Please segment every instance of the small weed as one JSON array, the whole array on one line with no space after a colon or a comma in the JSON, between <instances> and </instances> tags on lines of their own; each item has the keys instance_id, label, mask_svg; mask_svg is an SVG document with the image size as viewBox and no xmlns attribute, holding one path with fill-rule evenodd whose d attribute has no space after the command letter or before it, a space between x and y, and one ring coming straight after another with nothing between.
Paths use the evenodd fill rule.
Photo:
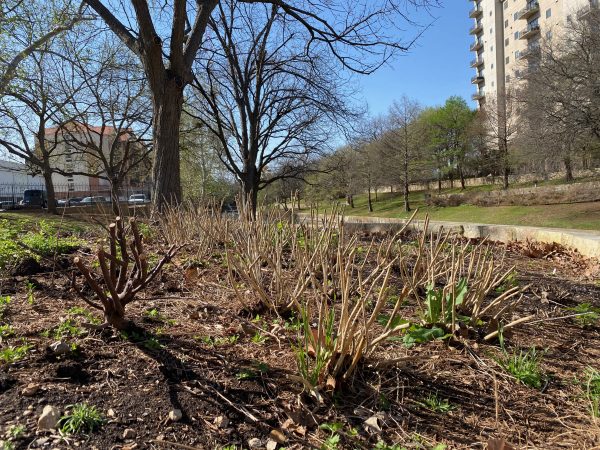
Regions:
<instances>
[{"instance_id":1,"label":"small weed","mask_svg":"<svg viewBox=\"0 0 600 450\"><path fill-rule=\"evenodd\" d=\"M520 350L509 354L504 348L502 356L496 359L499 365L506 371L515 377L518 381L527 386L539 389L543 384L545 377L540 365L544 353L538 353L535 347L526 351Z\"/></svg>"},{"instance_id":2,"label":"small weed","mask_svg":"<svg viewBox=\"0 0 600 450\"><path fill-rule=\"evenodd\" d=\"M1 350L0 351L0 361L8 364L16 362L22 359L26 356L28 352L31 348L31 346L27 344L22 345L17 347L9 346Z\"/></svg>"},{"instance_id":3,"label":"small weed","mask_svg":"<svg viewBox=\"0 0 600 450\"><path fill-rule=\"evenodd\" d=\"M236 374L236 378L241 381L247 380L251 380L255 378L256 378L256 374L253 370L249 369L242 369L241 371Z\"/></svg>"},{"instance_id":4,"label":"small weed","mask_svg":"<svg viewBox=\"0 0 600 450\"><path fill-rule=\"evenodd\" d=\"M439 339L444 340L452 335L446 333L442 328L436 326L428 327L424 327L414 323L408 330L402 339L404 345L409 348L417 344L423 344L433 340Z\"/></svg>"},{"instance_id":5,"label":"small weed","mask_svg":"<svg viewBox=\"0 0 600 450\"><path fill-rule=\"evenodd\" d=\"M6 338L14 335L14 329L11 325L7 324L3 325L0 325L0 338Z\"/></svg>"},{"instance_id":6,"label":"small weed","mask_svg":"<svg viewBox=\"0 0 600 450\"><path fill-rule=\"evenodd\" d=\"M567 308L571 311L579 315L573 318L576 323L580 326L584 328L593 326L599 321L600 317L600 308L593 307L590 303L583 303L571 308Z\"/></svg>"},{"instance_id":7,"label":"small weed","mask_svg":"<svg viewBox=\"0 0 600 450\"><path fill-rule=\"evenodd\" d=\"M443 399L438 396L437 393L430 393L422 402L418 402L418 404L425 408L437 413L446 413L450 411L454 408L450 403L448 399Z\"/></svg>"},{"instance_id":8,"label":"small weed","mask_svg":"<svg viewBox=\"0 0 600 450\"><path fill-rule=\"evenodd\" d=\"M0 450L14 450L15 448L14 444L12 442L8 441L0 440Z\"/></svg>"},{"instance_id":9,"label":"small weed","mask_svg":"<svg viewBox=\"0 0 600 450\"><path fill-rule=\"evenodd\" d=\"M600 371L590 367L586 369L585 378L585 394L590 404L590 410L592 417L596 418L600 418Z\"/></svg>"},{"instance_id":10,"label":"small weed","mask_svg":"<svg viewBox=\"0 0 600 450\"><path fill-rule=\"evenodd\" d=\"M7 435L10 439L14 440L18 439L24 435L26 430L25 426L23 425L14 425L12 426L11 426L7 433Z\"/></svg>"},{"instance_id":11,"label":"small weed","mask_svg":"<svg viewBox=\"0 0 600 450\"><path fill-rule=\"evenodd\" d=\"M154 321L161 322L162 322L170 326L176 325L176 321L172 319L169 319L160 313L158 309L154 308L147 310L145 314L148 318Z\"/></svg>"},{"instance_id":12,"label":"small weed","mask_svg":"<svg viewBox=\"0 0 600 450\"><path fill-rule=\"evenodd\" d=\"M100 324L101 320L92 314L91 312L84 308L80 307L72 307L67 311L68 315L73 316L77 316L84 317L89 323L94 324Z\"/></svg>"},{"instance_id":13,"label":"small weed","mask_svg":"<svg viewBox=\"0 0 600 450\"><path fill-rule=\"evenodd\" d=\"M72 319L67 319L54 328L53 335L55 339L60 339L66 337L72 337L81 335L85 331L78 326Z\"/></svg>"},{"instance_id":14,"label":"small weed","mask_svg":"<svg viewBox=\"0 0 600 450\"><path fill-rule=\"evenodd\" d=\"M401 446L397 444L391 445L387 445L385 442L380 440L381 441L378 441L374 448L374 450L406 450L406 447L401 447Z\"/></svg>"},{"instance_id":15,"label":"small weed","mask_svg":"<svg viewBox=\"0 0 600 450\"><path fill-rule=\"evenodd\" d=\"M319 428L323 430L328 431L330 435L323 443L320 450L337 450L340 442L340 435L338 434L343 428L343 424L338 422L332 423L325 423L320 425Z\"/></svg>"},{"instance_id":16,"label":"small weed","mask_svg":"<svg viewBox=\"0 0 600 450\"><path fill-rule=\"evenodd\" d=\"M89 433L94 431L102 426L105 420L95 406L90 406L84 403L80 403L71 406L70 414L62 417L59 423L61 433L66 434L70 434Z\"/></svg>"},{"instance_id":17,"label":"small weed","mask_svg":"<svg viewBox=\"0 0 600 450\"><path fill-rule=\"evenodd\" d=\"M0 296L0 319L2 319L11 301L11 300L10 296Z\"/></svg>"},{"instance_id":18,"label":"small weed","mask_svg":"<svg viewBox=\"0 0 600 450\"><path fill-rule=\"evenodd\" d=\"M258 331L253 335L252 339L251 339L253 343L260 345L264 344L268 339L269 338L259 331Z\"/></svg>"},{"instance_id":19,"label":"small weed","mask_svg":"<svg viewBox=\"0 0 600 450\"><path fill-rule=\"evenodd\" d=\"M517 277L517 273L514 269L495 290L497 294L501 294L515 287L519 286L519 281Z\"/></svg>"},{"instance_id":20,"label":"small weed","mask_svg":"<svg viewBox=\"0 0 600 450\"><path fill-rule=\"evenodd\" d=\"M30 281L27 281L26 284L27 296L27 300L30 305L33 305L35 301L35 296L34 292L36 288L35 284Z\"/></svg>"},{"instance_id":21,"label":"small weed","mask_svg":"<svg viewBox=\"0 0 600 450\"><path fill-rule=\"evenodd\" d=\"M162 348L162 344L160 343L156 337L151 337L149 338L143 342L144 347L150 350L158 350Z\"/></svg>"}]
</instances>

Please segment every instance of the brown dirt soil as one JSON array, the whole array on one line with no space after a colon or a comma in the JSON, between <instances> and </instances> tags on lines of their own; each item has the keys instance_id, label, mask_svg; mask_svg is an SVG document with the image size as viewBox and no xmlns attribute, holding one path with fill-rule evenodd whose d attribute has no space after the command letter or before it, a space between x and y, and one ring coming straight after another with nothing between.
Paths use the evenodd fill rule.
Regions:
<instances>
[{"instance_id":1,"label":"brown dirt soil","mask_svg":"<svg viewBox=\"0 0 600 450\"><path fill-rule=\"evenodd\" d=\"M251 438L259 438L264 448L272 430L280 430L285 436L287 449L315 448L374 449L379 440L402 447L428 449L444 443L448 449L487 448L585 449L600 448L600 423L591 419L581 382L586 367L600 368L600 323L582 329L570 316L572 307L587 302L600 308L600 291L598 263L555 248L535 255L522 246L508 246L507 259L517 265L519 283L531 285L516 315L537 314L536 322L519 328L506 339L509 349L536 347L545 351L542 364L547 377L541 390L519 384L498 366L493 357L501 354L498 344L471 340L435 341L409 348L394 340L380 349L378 361L365 361L351 383L333 396L325 395L321 404L305 393L299 381L292 346L298 332L267 313L257 318L241 310L227 282L227 271L219 254L199 268L184 269L184 257L179 257L139 299L128 307L128 317L135 321L136 329L125 334L111 330L87 331L63 339L77 346L76 351L57 357L47 347L58 339L52 334L61 321L69 318L78 324L89 320L66 311L75 306L87 308L70 289L70 279L63 273L45 273L24 278L6 276L0 280L0 294L12 296L0 322L12 325L16 334L0 341L0 349L26 341L32 346L25 359L11 364L0 363L0 433L5 433L14 425L26 426L23 435L14 441L15 448L152 449L220 449L231 444L246 449ZM96 406L108 421L92 434L61 437L57 432L36 432L36 420L46 404L56 405L65 413L69 405L83 402ZM452 408L446 413L430 411L422 402L431 394L448 401ZM331 433L318 425L340 423L338 447L326 446ZM167 415L173 408L183 411L183 419L171 424ZM503 438L514 447L487 446L491 438ZM37 285L33 302L28 302L27 280ZM40 389L27 397L21 391L32 382ZM136 439L122 440L123 431L130 428L136 431ZM381 432L368 427L364 421L375 416ZM376 362L400 358L397 364L375 366ZM414 317L414 305L407 305L405 315ZM217 425L225 417L225 426Z\"/></svg>"}]
</instances>

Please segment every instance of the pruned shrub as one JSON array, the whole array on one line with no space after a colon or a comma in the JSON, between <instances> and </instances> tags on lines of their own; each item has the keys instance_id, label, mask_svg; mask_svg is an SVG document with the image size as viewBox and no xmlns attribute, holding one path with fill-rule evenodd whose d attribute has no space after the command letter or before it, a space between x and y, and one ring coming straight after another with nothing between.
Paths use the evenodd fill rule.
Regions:
<instances>
[{"instance_id":1,"label":"pruned shrub","mask_svg":"<svg viewBox=\"0 0 600 450\"><path fill-rule=\"evenodd\" d=\"M101 245L95 254L100 268L100 273L95 273L78 257L74 258L74 264L84 277L87 284L94 292L99 302L93 301L77 287L74 273L73 280L73 287L78 294L88 305L103 312L105 321L100 327L109 325L121 330L127 329L130 324L125 318L125 307L135 299L136 294L145 288L160 272L164 265L172 259L179 248L173 243L164 256L150 269L148 257L144 250L143 241L135 218L130 218L128 227L124 225L121 218L117 217L115 221L108 228L108 235L109 247L108 252Z\"/></svg>"}]
</instances>

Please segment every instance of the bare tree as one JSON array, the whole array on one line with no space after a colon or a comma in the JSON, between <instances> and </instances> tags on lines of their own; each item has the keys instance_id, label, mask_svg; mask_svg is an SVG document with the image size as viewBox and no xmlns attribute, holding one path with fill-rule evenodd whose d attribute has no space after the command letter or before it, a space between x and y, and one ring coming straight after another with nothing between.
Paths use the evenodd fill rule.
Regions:
<instances>
[{"instance_id":1,"label":"bare tree","mask_svg":"<svg viewBox=\"0 0 600 450\"><path fill-rule=\"evenodd\" d=\"M183 194L186 199L203 203L212 198L220 200L235 197L235 181L219 158L219 150L220 144L216 137L201 123L188 114L184 113L182 118L180 143L181 149L181 167Z\"/></svg>"},{"instance_id":2,"label":"bare tree","mask_svg":"<svg viewBox=\"0 0 600 450\"><path fill-rule=\"evenodd\" d=\"M79 22L83 20L81 2L68 0L50 5L44 1L2 0L0 4L0 67L0 95L4 92L17 73L19 67L23 61L34 53L46 47L57 36L66 31L71 29Z\"/></svg>"},{"instance_id":3,"label":"bare tree","mask_svg":"<svg viewBox=\"0 0 600 450\"><path fill-rule=\"evenodd\" d=\"M506 190L509 185L509 178L512 168L512 158L515 141L522 127L522 118L521 105L519 101L520 95L517 91L511 88L507 88L503 91L499 92L497 96L486 101L486 103L479 113L483 125L482 129L485 134L485 139L489 148L494 149L503 179L503 186Z\"/></svg>"},{"instance_id":4,"label":"bare tree","mask_svg":"<svg viewBox=\"0 0 600 450\"><path fill-rule=\"evenodd\" d=\"M275 181L286 178L300 179L310 166L310 160L327 149L334 124L354 114L345 104L346 93L341 90L344 80L336 76L324 53L313 49L308 55L303 40L298 40L299 32L286 19L279 7L266 5L248 5L230 0L218 5L218 17L210 22L211 30L215 37L212 51L207 49L198 60L197 76L194 87L199 100L194 115L220 142L219 154L224 164L240 183L243 193L249 200L251 209L255 211L258 192Z\"/></svg>"},{"instance_id":5,"label":"bare tree","mask_svg":"<svg viewBox=\"0 0 600 450\"><path fill-rule=\"evenodd\" d=\"M192 80L192 66L205 35L211 15L220 0L174 0L158 3L141 0L118 1L104 0L85 0L129 49L139 57L147 76L153 102L153 129L155 201L159 208L167 201L181 200L179 129L184 98L184 89ZM346 67L366 73L372 72L396 53L410 47L411 41L404 43L397 37L403 25L411 24L407 5L427 6L435 0L363 0L357 1L335 0L318 0L307 2L295 2L283 0L241 0L236 3L262 3L275 6L286 21L295 21L300 24L306 39L306 49L310 50L314 45L323 46Z\"/></svg>"},{"instance_id":6,"label":"bare tree","mask_svg":"<svg viewBox=\"0 0 600 450\"><path fill-rule=\"evenodd\" d=\"M134 182L140 185L151 169L150 160L152 149L149 138L151 123L151 103L147 90L146 80L131 54L115 44L114 37L96 44L80 46L76 41L66 50L73 72L63 77L62 88L67 92L66 96L71 99L66 106L60 135L69 150L86 163L67 171L71 175L83 175L107 180L110 186L111 198L114 214L120 215L119 197L124 184Z\"/></svg>"},{"instance_id":7,"label":"bare tree","mask_svg":"<svg viewBox=\"0 0 600 450\"><path fill-rule=\"evenodd\" d=\"M526 82L521 101L525 104L528 143L537 151L553 159L559 156L564 165L566 181L571 181L573 177L573 160L578 151L590 146L591 141L600 139L600 10L592 8L572 15L561 32L560 38L542 42L536 52L537 58L531 58L524 78Z\"/></svg>"},{"instance_id":8,"label":"bare tree","mask_svg":"<svg viewBox=\"0 0 600 450\"><path fill-rule=\"evenodd\" d=\"M422 143L422 136L418 121L422 111L421 105L405 96L404 96L398 101L393 103L389 112L389 124L390 130L382 136L381 141L385 148L385 153L389 157L387 165L394 168L399 167L400 171L399 175L397 179L401 181L403 187L404 207L406 212L410 211L409 192L409 188L411 181L411 173L419 156L418 154ZM395 164L388 164L393 161Z\"/></svg>"},{"instance_id":9,"label":"bare tree","mask_svg":"<svg viewBox=\"0 0 600 450\"><path fill-rule=\"evenodd\" d=\"M60 67L64 62L63 58L52 52L43 51L32 55L21 68L20 74L15 77L0 100L0 145L11 154L24 160L30 167L41 172L44 179L49 212L56 213L55 196L53 176L57 169L53 161L60 151L57 126L60 122L64 108L71 99L59 89ZM48 129L54 125L54 131L49 134ZM75 91L80 87L74 86Z\"/></svg>"}]
</instances>

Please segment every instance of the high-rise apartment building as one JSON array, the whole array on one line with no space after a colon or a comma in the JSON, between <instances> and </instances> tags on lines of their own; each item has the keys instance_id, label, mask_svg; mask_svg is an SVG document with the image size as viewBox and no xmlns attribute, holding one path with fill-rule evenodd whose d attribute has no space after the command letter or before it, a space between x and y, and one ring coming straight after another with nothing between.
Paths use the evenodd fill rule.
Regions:
<instances>
[{"instance_id":1,"label":"high-rise apartment building","mask_svg":"<svg viewBox=\"0 0 600 450\"><path fill-rule=\"evenodd\" d=\"M542 39L560 39L561 28L568 20L581 18L593 8L598 8L600 0L469 0L474 3L469 16L475 20L469 33L474 37L470 50L476 55L471 64L476 71L471 81L477 87L472 99L477 100L480 107L488 100L495 97L513 83L517 83L523 71L534 69L535 61L530 61L530 57L538 51Z\"/></svg>"}]
</instances>

